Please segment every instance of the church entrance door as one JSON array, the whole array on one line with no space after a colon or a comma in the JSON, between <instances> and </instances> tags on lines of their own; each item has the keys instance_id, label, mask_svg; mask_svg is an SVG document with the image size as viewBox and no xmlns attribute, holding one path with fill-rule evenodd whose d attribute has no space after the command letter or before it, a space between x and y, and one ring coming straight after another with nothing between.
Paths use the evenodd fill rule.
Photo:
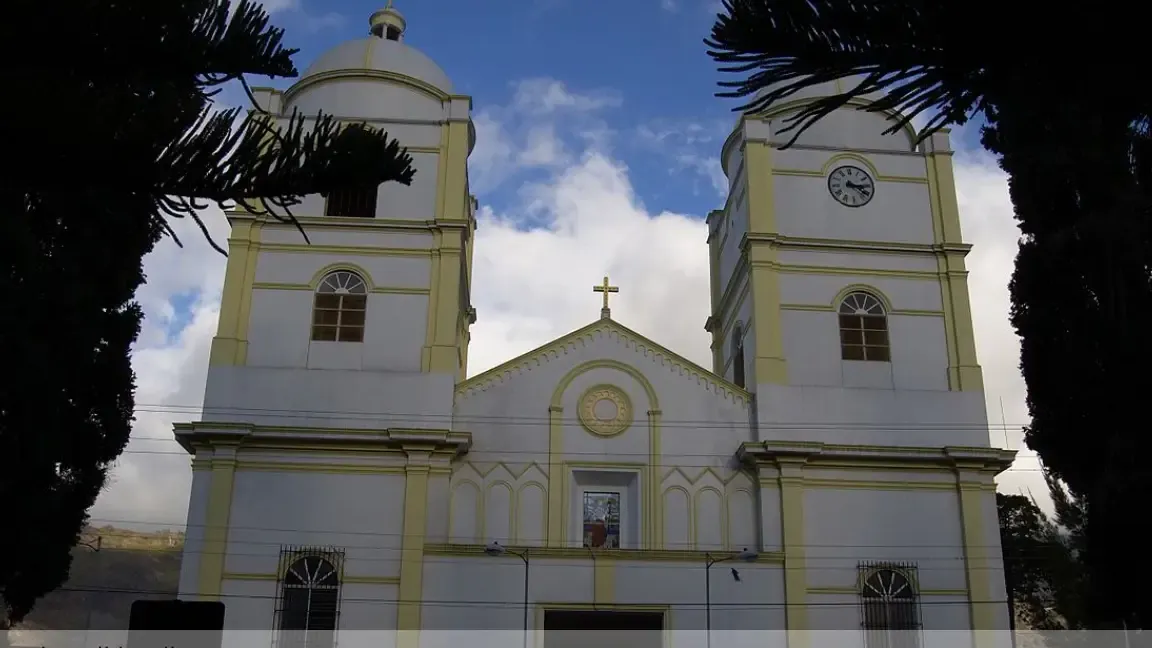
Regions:
<instances>
[{"instance_id":1,"label":"church entrance door","mask_svg":"<svg viewBox=\"0 0 1152 648\"><path fill-rule=\"evenodd\" d=\"M599 648L662 648L664 621L663 612L654 612L619 610L600 611L590 610L546 610L544 621L544 648L588 648L592 646Z\"/></svg>"}]
</instances>

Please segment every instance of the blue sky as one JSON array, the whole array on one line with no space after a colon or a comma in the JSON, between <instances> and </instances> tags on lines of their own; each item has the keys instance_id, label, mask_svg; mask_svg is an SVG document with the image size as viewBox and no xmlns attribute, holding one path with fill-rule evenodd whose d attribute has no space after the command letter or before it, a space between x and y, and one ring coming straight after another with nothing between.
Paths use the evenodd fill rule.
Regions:
<instances>
[{"instance_id":1,"label":"blue sky","mask_svg":"<svg viewBox=\"0 0 1152 648\"><path fill-rule=\"evenodd\" d=\"M702 216L722 202L702 166L704 158L714 157L733 123L738 100L714 97L721 75L703 43L720 8L718 0L633 0L626 2L559 0L399 0L395 5L408 19L407 43L427 53L443 67L461 93L472 95L477 114L508 104L512 83L527 79L559 79L573 92L611 92L619 101L597 115L601 131L612 132L611 145L617 157L626 160L636 194L651 211L667 210ZM322 52L340 42L367 35L367 18L386 0L269 0L274 23L286 29L286 44L301 50L294 60L301 71ZM515 183L496 188L478 187L481 201L500 211L511 203ZM558 128L555 136L575 147L580 136L578 129ZM975 147L974 129L963 129L956 146ZM285 88L292 80L277 80L273 85ZM694 135L685 132L687 124L695 125ZM663 136L657 143L642 134Z\"/></svg>"}]
</instances>

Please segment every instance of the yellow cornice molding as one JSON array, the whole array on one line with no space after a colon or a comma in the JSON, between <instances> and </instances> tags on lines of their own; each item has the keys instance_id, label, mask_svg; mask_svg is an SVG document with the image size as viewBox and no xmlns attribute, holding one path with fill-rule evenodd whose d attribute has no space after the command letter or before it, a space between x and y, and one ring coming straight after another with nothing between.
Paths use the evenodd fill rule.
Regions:
<instances>
[{"instance_id":1,"label":"yellow cornice molding","mask_svg":"<svg viewBox=\"0 0 1152 648\"><path fill-rule=\"evenodd\" d=\"M461 456L471 449L472 437L469 432L456 432L445 429L408 429L404 428L362 429L283 426L269 426L246 423L201 421L190 423L178 423L173 426L176 440L189 454L196 454L196 449L228 446L238 448L249 447L266 449L270 447L320 446L324 448L358 450L370 447L382 450L419 451L442 455Z\"/></svg>"},{"instance_id":2,"label":"yellow cornice molding","mask_svg":"<svg viewBox=\"0 0 1152 648\"><path fill-rule=\"evenodd\" d=\"M668 371L688 376L691 380L705 380L713 392L744 405L752 401L750 393L710 371L611 319L604 318L587 325L458 384L456 390L458 396L465 398L479 391L484 391L507 380L505 374L515 376L564 356L578 344L591 342L595 334L616 334L623 345L633 350L635 354Z\"/></svg>"},{"instance_id":3,"label":"yellow cornice molding","mask_svg":"<svg viewBox=\"0 0 1152 648\"><path fill-rule=\"evenodd\" d=\"M724 550L708 551L657 549L653 550L639 549L597 549L593 550L583 547L547 547L543 546L509 545L506 549L520 553L527 552L531 559L542 558L576 559L587 560L605 558L620 560L636 561L706 563L709 556L726 554ZM487 556L485 544L426 543L424 547L424 555L459 556ZM762 552L755 562L764 563L783 563L783 552Z\"/></svg>"},{"instance_id":4,"label":"yellow cornice molding","mask_svg":"<svg viewBox=\"0 0 1152 648\"><path fill-rule=\"evenodd\" d=\"M287 104L293 97L309 87L340 79L364 79L388 81L411 87L443 102L465 98L471 102L471 98L463 95L454 95L447 93L433 85L417 78L391 71L368 69L344 69L324 72L307 76L297 81L282 94L282 104Z\"/></svg>"},{"instance_id":5,"label":"yellow cornice molding","mask_svg":"<svg viewBox=\"0 0 1152 648\"><path fill-rule=\"evenodd\" d=\"M906 463L914 465L937 465L951 467L958 471L965 470L1000 473L1010 467L1016 457L1016 451L989 447L950 446L940 447L860 445L852 444L831 444L819 442L760 441L756 442L742 442L736 456L743 461L754 463L787 463L805 465L834 467L837 463L848 462L866 464L875 463L896 466Z\"/></svg>"}]
</instances>

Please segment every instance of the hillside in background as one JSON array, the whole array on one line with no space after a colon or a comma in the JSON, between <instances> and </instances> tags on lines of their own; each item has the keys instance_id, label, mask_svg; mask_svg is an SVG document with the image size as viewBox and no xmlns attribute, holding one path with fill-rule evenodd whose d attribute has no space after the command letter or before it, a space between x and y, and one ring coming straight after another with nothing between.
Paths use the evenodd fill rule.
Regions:
<instances>
[{"instance_id":1,"label":"hillside in background","mask_svg":"<svg viewBox=\"0 0 1152 648\"><path fill-rule=\"evenodd\" d=\"M166 599L175 597L177 592L184 533L167 530L149 533L109 527L89 528L83 535L82 544L74 549L70 578L62 587L40 600L32 612L18 627L25 630L127 629L131 603L139 599Z\"/></svg>"}]
</instances>

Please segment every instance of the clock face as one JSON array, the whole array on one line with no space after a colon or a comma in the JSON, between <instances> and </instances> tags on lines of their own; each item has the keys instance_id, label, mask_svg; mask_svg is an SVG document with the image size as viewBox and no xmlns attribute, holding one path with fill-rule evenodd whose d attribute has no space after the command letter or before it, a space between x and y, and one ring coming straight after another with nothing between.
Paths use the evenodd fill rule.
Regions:
<instances>
[{"instance_id":1,"label":"clock face","mask_svg":"<svg viewBox=\"0 0 1152 648\"><path fill-rule=\"evenodd\" d=\"M831 194L838 202L849 207L858 207L868 204L874 195L875 189L874 181L868 173L856 166L840 166L833 170L828 176L828 187Z\"/></svg>"}]
</instances>

